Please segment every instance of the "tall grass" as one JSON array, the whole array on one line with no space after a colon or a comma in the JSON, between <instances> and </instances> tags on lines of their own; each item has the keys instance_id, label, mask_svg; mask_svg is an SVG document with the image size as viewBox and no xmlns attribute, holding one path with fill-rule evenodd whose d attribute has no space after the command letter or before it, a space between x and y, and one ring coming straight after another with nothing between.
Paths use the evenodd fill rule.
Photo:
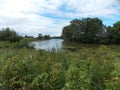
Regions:
<instances>
[{"instance_id":1,"label":"tall grass","mask_svg":"<svg viewBox=\"0 0 120 90\"><path fill-rule=\"evenodd\" d=\"M117 51L109 47L105 46L101 46L93 48L89 47L84 47L74 53L74 52L65 51L65 52L54 51L49 51L30 49L26 47L19 48L1 48L0 51L0 89L3 90L54 90L119 90L120 88L120 56L119 51Z\"/></svg>"}]
</instances>

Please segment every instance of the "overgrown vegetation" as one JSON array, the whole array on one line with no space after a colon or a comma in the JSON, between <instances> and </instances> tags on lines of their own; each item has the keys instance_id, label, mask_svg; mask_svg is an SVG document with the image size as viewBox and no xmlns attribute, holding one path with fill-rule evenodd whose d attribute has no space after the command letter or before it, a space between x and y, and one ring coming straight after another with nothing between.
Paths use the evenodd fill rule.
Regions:
<instances>
[{"instance_id":1,"label":"overgrown vegetation","mask_svg":"<svg viewBox=\"0 0 120 90\"><path fill-rule=\"evenodd\" d=\"M116 22L112 27L110 26L106 27L108 26L105 26L99 18L83 18L82 20L76 19L71 21L70 24L70 25L64 27L63 29L62 36L66 42L74 42L83 43L92 44L90 43L99 44L120 44L120 21Z\"/></svg>"},{"instance_id":2,"label":"overgrown vegetation","mask_svg":"<svg viewBox=\"0 0 120 90\"><path fill-rule=\"evenodd\" d=\"M8 42L8 47L0 49L0 89L3 90L55 90L119 90L120 88L120 59L120 53L119 49L115 49L116 47L118 48L118 46L107 46L87 47L84 46L76 52L73 53L68 51L62 52L61 51L57 52L53 50L54 51L48 51L40 50L38 51L34 49L30 49L25 47L20 49L11 47L14 46Z\"/></svg>"},{"instance_id":3,"label":"overgrown vegetation","mask_svg":"<svg viewBox=\"0 0 120 90\"><path fill-rule=\"evenodd\" d=\"M21 37L18 35L13 31L8 28L4 29L5 30L0 31L0 82L0 90L119 90L120 88L120 46L118 45L98 45L100 44L119 44L120 37L119 35L120 30L119 25L120 23L118 22L111 27L105 27L102 23L102 21L97 18L85 18L87 19L79 20L73 20L69 26L64 27L63 31L62 36L65 40L70 42L89 43L88 45L84 44L82 45L77 43L77 51L71 52L67 50L62 51L58 51L54 49L52 51L36 50L32 48L32 49L28 47L28 42L35 40L37 40L35 38L26 36L25 38ZM37 39L43 39L43 35L39 34ZM96 43L97 45L90 45L90 43ZM49 39L48 37L44 37L45 39Z\"/></svg>"}]
</instances>

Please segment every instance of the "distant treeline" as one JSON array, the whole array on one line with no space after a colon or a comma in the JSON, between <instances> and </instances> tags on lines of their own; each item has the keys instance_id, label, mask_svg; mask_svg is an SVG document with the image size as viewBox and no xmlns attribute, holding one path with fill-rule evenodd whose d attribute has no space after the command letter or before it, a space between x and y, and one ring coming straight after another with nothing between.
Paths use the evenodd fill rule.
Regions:
<instances>
[{"instance_id":1,"label":"distant treeline","mask_svg":"<svg viewBox=\"0 0 120 90\"><path fill-rule=\"evenodd\" d=\"M64 27L62 33L62 37L65 41L66 42L73 42L84 43L91 44L89 43L100 44L120 44L120 21L119 21L114 24L112 25L114 26L105 26L102 21L103 20L101 20L98 18L84 18L80 20L78 19L72 20L69 25Z\"/></svg>"},{"instance_id":2,"label":"distant treeline","mask_svg":"<svg viewBox=\"0 0 120 90\"><path fill-rule=\"evenodd\" d=\"M51 39L50 35L42 35L40 32L36 38L32 36L26 36L28 35L22 36L18 35L17 32L9 28L2 28L4 29L0 30L0 41L6 41L13 42L17 42L24 38L32 39L36 40L47 39Z\"/></svg>"},{"instance_id":3,"label":"distant treeline","mask_svg":"<svg viewBox=\"0 0 120 90\"><path fill-rule=\"evenodd\" d=\"M37 37L35 38L39 40L40 39L61 39L61 36L52 36L52 37L49 35L42 35L40 32Z\"/></svg>"},{"instance_id":4,"label":"distant treeline","mask_svg":"<svg viewBox=\"0 0 120 90\"><path fill-rule=\"evenodd\" d=\"M10 29L11 28L6 28L1 30L0 31L0 41L6 41L15 42L20 41L23 37L18 35L15 31Z\"/></svg>"},{"instance_id":5,"label":"distant treeline","mask_svg":"<svg viewBox=\"0 0 120 90\"><path fill-rule=\"evenodd\" d=\"M50 35L43 35L40 33L39 32L37 39L50 39L51 38Z\"/></svg>"}]
</instances>

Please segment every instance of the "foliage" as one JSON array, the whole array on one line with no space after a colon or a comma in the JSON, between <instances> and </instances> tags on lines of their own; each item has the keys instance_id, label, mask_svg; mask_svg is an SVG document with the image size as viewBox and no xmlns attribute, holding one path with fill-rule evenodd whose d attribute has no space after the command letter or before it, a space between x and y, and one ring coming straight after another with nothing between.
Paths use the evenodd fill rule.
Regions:
<instances>
[{"instance_id":1,"label":"foliage","mask_svg":"<svg viewBox=\"0 0 120 90\"><path fill-rule=\"evenodd\" d=\"M116 22L113 26L114 27L109 27L108 30L109 31L108 35L109 39L109 43L120 44L120 21Z\"/></svg>"},{"instance_id":2,"label":"foliage","mask_svg":"<svg viewBox=\"0 0 120 90\"><path fill-rule=\"evenodd\" d=\"M15 49L13 48L19 49L24 47L29 48L33 48L33 45L30 46L29 43L34 40L36 39L31 38L33 39L25 38L24 38L22 39L18 42L11 43L10 41L0 41L0 46L1 50L2 48L6 49L4 48L8 48Z\"/></svg>"},{"instance_id":3,"label":"foliage","mask_svg":"<svg viewBox=\"0 0 120 90\"><path fill-rule=\"evenodd\" d=\"M20 40L21 38L22 40L22 37L17 35L17 33L9 28L5 28L7 29L2 29L4 30L0 31L0 40L2 41L6 41L15 42Z\"/></svg>"},{"instance_id":4,"label":"foliage","mask_svg":"<svg viewBox=\"0 0 120 90\"><path fill-rule=\"evenodd\" d=\"M120 44L120 22L116 22L113 26L113 27L108 26L108 27L105 26L99 18L83 18L82 20L76 19L71 21L69 25L64 27L62 32L62 36L65 41L68 42L75 42L84 43L91 44L89 43L102 44Z\"/></svg>"},{"instance_id":5,"label":"foliage","mask_svg":"<svg viewBox=\"0 0 120 90\"><path fill-rule=\"evenodd\" d=\"M53 51L48 51L40 50L38 51L34 49L30 49L25 47L19 48L21 49L7 47L9 48L1 48L0 51L0 89L3 90L119 90L120 88L120 59L120 55L119 46L117 50L116 48L115 50L116 46L109 46L87 47L83 46L81 49L75 52L57 51L59 52Z\"/></svg>"},{"instance_id":6,"label":"foliage","mask_svg":"<svg viewBox=\"0 0 120 90\"><path fill-rule=\"evenodd\" d=\"M37 39L50 39L51 38L50 35L44 35L44 36L40 33L39 32Z\"/></svg>"}]
</instances>

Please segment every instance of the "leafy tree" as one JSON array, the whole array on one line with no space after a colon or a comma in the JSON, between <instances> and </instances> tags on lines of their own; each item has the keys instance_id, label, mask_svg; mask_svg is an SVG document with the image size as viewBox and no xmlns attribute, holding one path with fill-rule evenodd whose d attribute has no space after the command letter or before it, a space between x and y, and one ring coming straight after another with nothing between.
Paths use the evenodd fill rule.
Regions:
<instances>
[{"instance_id":1,"label":"leafy tree","mask_svg":"<svg viewBox=\"0 0 120 90\"><path fill-rule=\"evenodd\" d=\"M76 19L71 21L70 24L70 25L64 27L63 29L62 36L65 40L66 41L72 41L86 43L92 43L99 40L97 39L101 37L101 34L103 30L103 25L101 20L97 18L84 18L81 20Z\"/></svg>"},{"instance_id":2,"label":"leafy tree","mask_svg":"<svg viewBox=\"0 0 120 90\"><path fill-rule=\"evenodd\" d=\"M5 41L15 42L20 40L22 37L20 36L14 31L9 28L5 28L7 29L2 29L2 31L0 31L0 40Z\"/></svg>"},{"instance_id":3,"label":"leafy tree","mask_svg":"<svg viewBox=\"0 0 120 90\"><path fill-rule=\"evenodd\" d=\"M44 39L50 39L50 35L44 35Z\"/></svg>"},{"instance_id":4,"label":"leafy tree","mask_svg":"<svg viewBox=\"0 0 120 90\"><path fill-rule=\"evenodd\" d=\"M91 44L89 43L104 44L120 44L120 21L116 22L111 28L110 26L106 27L99 18L84 18L80 20L78 19L72 20L69 25L64 27L62 33L62 37L65 41L70 42L75 42L84 43Z\"/></svg>"},{"instance_id":5,"label":"leafy tree","mask_svg":"<svg viewBox=\"0 0 120 90\"><path fill-rule=\"evenodd\" d=\"M107 37L106 37L109 44L120 44L120 21L116 22L113 26L114 27L108 26L107 29Z\"/></svg>"},{"instance_id":6,"label":"leafy tree","mask_svg":"<svg viewBox=\"0 0 120 90\"><path fill-rule=\"evenodd\" d=\"M116 44L119 44L120 42L120 21L119 21L115 23L112 28L113 30L113 37Z\"/></svg>"},{"instance_id":7,"label":"leafy tree","mask_svg":"<svg viewBox=\"0 0 120 90\"><path fill-rule=\"evenodd\" d=\"M44 36L40 33L39 32L37 39L42 39L43 37Z\"/></svg>"},{"instance_id":8,"label":"leafy tree","mask_svg":"<svg viewBox=\"0 0 120 90\"><path fill-rule=\"evenodd\" d=\"M62 34L62 39L63 37L65 41L71 41L71 38L72 32L70 32L69 26L65 26L63 29Z\"/></svg>"},{"instance_id":9,"label":"leafy tree","mask_svg":"<svg viewBox=\"0 0 120 90\"><path fill-rule=\"evenodd\" d=\"M44 36L40 33L39 32L37 39L50 39L50 35L44 35Z\"/></svg>"}]
</instances>

